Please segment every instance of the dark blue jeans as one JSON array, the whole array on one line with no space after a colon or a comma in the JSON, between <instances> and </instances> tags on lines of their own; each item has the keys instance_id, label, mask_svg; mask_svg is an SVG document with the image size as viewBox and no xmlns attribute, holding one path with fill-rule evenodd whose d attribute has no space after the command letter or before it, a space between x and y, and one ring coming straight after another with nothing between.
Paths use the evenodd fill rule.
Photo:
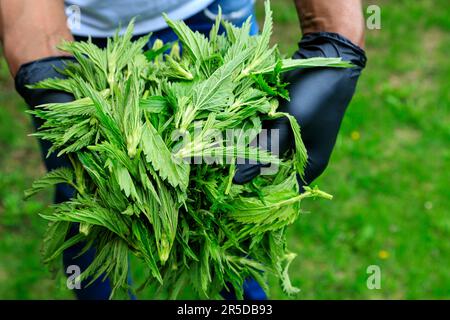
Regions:
<instances>
[{"instance_id":1,"label":"dark blue jeans","mask_svg":"<svg viewBox=\"0 0 450 320\"><path fill-rule=\"evenodd\" d=\"M258 30L258 26L254 14L253 0L216 0L213 4L203 11L185 20L186 24L192 29L208 36L210 30L214 22L214 18L218 11L218 5L221 5L223 18L228 20L240 27L251 14L252 20L251 34L257 34ZM81 289L75 289L75 293L78 299L89 300L103 300L109 298L111 291L111 286L108 279L105 280L101 277L89 286L85 286L82 282ZM82 272L88 267L95 257L95 249L92 248L82 255L78 256L84 244L80 243L66 250L63 255L63 261L66 271L68 266L73 265L78 265ZM251 300L261 300L267 298L264 292L255 280L249 279L244 282L244 298ZM153 33L148 45L149 49L155 40L159 39L165 42L171 42L177 40L177 35L169 28L153 32ZM65 202L73 196L74 190L66 185L58 185L56 188L55 199L55 203ZM71 166L66 157L58 157L52 155L44 160L48 170L63 166ZM107 38L94 38L91 40L100 47L106 47ZM223 291L222 294L225 299L236 299L234 292ZM45 156L49 147L48 143L41 141L41 147L43 155ZM74 224L70 231L69 237L78 233L78 226ZM76 36L75 38L80 41L87 40L87 38ZM35 121L36 127L42 123Z\"/></svg>"}]
</instances>

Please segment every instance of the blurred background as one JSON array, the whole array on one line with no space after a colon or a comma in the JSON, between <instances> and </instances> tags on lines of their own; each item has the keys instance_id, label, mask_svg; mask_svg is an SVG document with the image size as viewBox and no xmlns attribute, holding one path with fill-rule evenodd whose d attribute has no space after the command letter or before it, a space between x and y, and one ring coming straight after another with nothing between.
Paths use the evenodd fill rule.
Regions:
<instances>
[{"instance_id":1,"label":"blurred background","mask_svg":"<svg viewBox=\"0 0 450 320\"><path fill-rule=\"evenodd\" d=\"M316 183L324 190L334 194L334 201L305 201L306 212L289 230L290 250L298 254L290 269L292 283L302 290L294 299L450 299L450 58L450 3L446 0L399 0L395 1L369 0L364 5L378 5L381 9L381 30L367 30L366 49L369 61L347 113L328 169ZM16 93L4 60L0 56L0 299L71 299L74 295L66 288L64 278L54 281L41 262L39 250L46 222L37 215L53 199L50 192L26 202L22 200L23 190L29 187L34 179L45 173L36 140L26 135L32 132L31 118L24 113L26 106ZM300 37L299 24L292 0L272 0L275 24L274 43L278 43L283 53L292 54ZM370 290L367 286L367 267L377 265L381 271L381 290ZM274 299L287 299L276 282L272 278L270 297ZM140 264L134 261L133 275L137 278L143 272ZM262 1L258 1L258 18L263 18ZM144 291L139 298L152 298L152 291ZM195 297L187 290L183 297Z\"/></svg>"}]
</instances>

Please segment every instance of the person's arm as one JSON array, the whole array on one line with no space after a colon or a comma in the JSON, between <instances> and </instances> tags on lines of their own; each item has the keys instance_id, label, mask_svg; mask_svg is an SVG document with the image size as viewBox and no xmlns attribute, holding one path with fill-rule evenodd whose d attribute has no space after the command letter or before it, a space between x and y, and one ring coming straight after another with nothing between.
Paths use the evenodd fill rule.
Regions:
<instances>
[{"instance_id":1,"label":"person's arm","mask_svg":"<svg viewBox=\"0 0 450 320\"><path fill-rule=\"evenodd\" d=\"M73 40L73 37L67 25L67 20L64 9L64 0L0 0L0 30L1 34L0 38L4 48L4 54L9 66L10 72L14 78L21 65L30 62L44 58L55 56L62 56L67 54L60 51L55 47L63 40Z\"/></svg>"},{"instance_id":2,"label":"person's arm","mask_svg":"<svg viewBox=\"0 0 450 320\"><path fill-rule=\"evenodd\" d=\"M354 67L348 69L328 68L315 68L291 71L286 77L289 87L290 101L281 100L280 110L294 116L300 124L302 138L308 153L308 159L303 179L299 181L301 186L309 184L314 180L325 170L331 155L345 111L353 96L359 76L366 63L366 58L362 47L364 43L364 29L361 0L295 0L303 33L303 36L293 57L297 59L303 59L319 57L330 58L339 57L352 63ZM284 117L264 124L265 128L278 130L279 136L279 141L269 141L273 143L278 143L280 155L291 149L295 143L288 120ZM234 182L240 184L248 182L260 173L262 164L254 165L245 164L237 166Z\"/></svg>"},{"instance_id":3,"label":"person's arm","mask_svg":"<svg viewBox=\"0 0 450 320\"><path fill-rule=\"evenodd\" d=\"M49 78L64 78L65 76L56 70L63 70L68 62L72 62L74 58L58 50L57 46L63 40L73 41L73 37L67 26L63 0L0 0L0 20L1 24L0 31L4 54L8 63L10 71L15 81L16 90L24 99L30 108L46 103L65 102L73 100L73 96L69 93L44 89L32 89L28 86ZM39 127L41 123L39 119L35 119L35 124Z\"/></svg>"},{"instance_id":4,"label":"person's arm","mask_svg":"<svg viewBox=\"0 0 450 320\"><path fill-rule=\"evenodd\" d=\"M358 46L364 47L364 21L361 0L295 0L295 3L300 22L301 27L303 34L322 32L336 33L345 37Z\"/></svg>"}]
</instances>

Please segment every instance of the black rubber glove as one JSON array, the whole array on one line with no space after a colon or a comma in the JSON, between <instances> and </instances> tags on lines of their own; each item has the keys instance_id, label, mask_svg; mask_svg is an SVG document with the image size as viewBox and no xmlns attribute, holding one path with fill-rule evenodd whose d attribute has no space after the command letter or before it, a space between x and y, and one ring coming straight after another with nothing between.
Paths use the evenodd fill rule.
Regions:
<instances>
[{"instance_id":1,"label":"black rubber glove","mask_svg":"<svg viewBox=\"0 0 450 320\"><path fill-rule=\"evenodd\" d=\"M75 61L72 57L51 57L31 62L21 66L15 78L15 86L18 93L20 94L31 109L38 105L49 103L61 103L73 101L74 99L72 95L68 93L60 91L43 89L33 89L27 88L27 85L32 85L49 78L58 78L62 79L66 77L56 70L63 70L67 62ZM47 159L45 157L51 145L49 141L39 140L46 167L48 171L63 166L70 166L70 163L66 157L56 157L56 154L51 154ZM33 122L37 130L42 125L43 121L39 118L33 117ZM61 191L57 188L57 193Z\"/></svg>"},{"instance_id":2,"label":"black rubber glove","mask_svg":"<svg viewBox=\"0 0 450 320\"><path fill-rule=\"evenodd\" d=\"M286 80L289 84L290 102L282 100L279 110L293 115L300 124L302 138L308 152L308 161L305 172L304 179L299 181L302 187L309 184L314 180L325 170L332 152L344 113L354 93L359 76L366 63L366 57L364 51L342 36L332 33L321 32L317 33L306 34L300 42L299 48L292 58L303 59L317 57L335 58L340 57L344 60L352 63L356 66L350 69L332 68L317 68L297 70L286 74ZM294 147L294 138L288 120L284 117L263 124L266 129L279 129L279 150L281 155ZM238 164L234 179L235 183L242 184L250 181L259 174L263 165L259 164Z\"/></svg>"}]
</instances>

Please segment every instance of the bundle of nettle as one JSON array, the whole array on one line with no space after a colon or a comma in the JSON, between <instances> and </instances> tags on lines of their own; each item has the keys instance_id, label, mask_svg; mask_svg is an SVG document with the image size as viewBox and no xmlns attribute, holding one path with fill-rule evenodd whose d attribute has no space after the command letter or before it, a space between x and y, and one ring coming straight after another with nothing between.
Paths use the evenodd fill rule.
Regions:
<instances>
[{"instance_id":1,"label":"bundle of nettle","mask_svg":"<svg viewBox=\"0 0 450 320\"><path fill-rule=\"evenodd\" d=\"M183 54L178 43L164 44L157 40L151 50L143 51L149 36L132 42L132 23L123 36L116 35L103 50L88 42L65 42L60 47L76 58L63 72L68 78L45 80L34 87L61 90L72 93L75 98L73 102L41 105L30 113L46 121L35 135L52 143L51 151L70 158L73 167L54 170L35 182L25 196L30 196L46 187L61 183L69 184L77 191L71 200L53 205L40 215L50 221L43 247L44 261L54 267L60 263L62 251L80 241L97 250L95 259L80 278L92 280L107 275L114 288L113 296L128 291L129 252L145 262L148 274L143 284L156 284L174 299L182 287L188 285L196 289L201 298L215 298L223 288L234 289L238 297L242 297L243 280L251 276L267 289L266 276L276 275L286 293L298 292L290 283L287 270L295 255L286 249L286 228L299 217L301 200L311 197L329 197L325 192L310 188L300 191L296 176L302 175L307 158L298 123L290 115L277 112L278 98L289 98L281 76L283 72L297 68L321 66L344 67L349 65L339 59L314 59L302 60L282 59L276 47L269 46L272 29L271 11L267 3L265 22L261 35L249 36L250 19L239 28L218 17L208 38L191 30L182 21L165 20L178 36ZM295 135L295 150L281 158L256 146L247 146L262 129L262 120L288 117ZM278 166L277 172L259 177L244 185L233 184L236 162L243 159L268 163ZM70 225L79 224L79 234L67 238ZM219 34L221 24L226 32Z\"/></svg>"}]
</instances>

